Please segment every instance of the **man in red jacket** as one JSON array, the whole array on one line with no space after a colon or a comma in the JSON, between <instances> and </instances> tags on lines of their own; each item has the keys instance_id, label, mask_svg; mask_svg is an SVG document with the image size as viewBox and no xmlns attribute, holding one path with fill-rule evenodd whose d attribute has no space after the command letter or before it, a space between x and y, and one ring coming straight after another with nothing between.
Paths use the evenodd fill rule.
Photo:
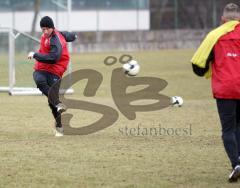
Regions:
<instances>
[{"instance_id":1,"label":"man in red jacket","mask_svg":"<svg viewBox=\"0 0 240 188\"><path fill-rule=\"evenodd\" d=\"M193 64L193 70L198 76L203 76L211 65L212 71L212 90L214 98L216 99L218 111L221 123L222 129L222 137L225 150L231 162L233 170L229 176L229 182L236 182L240 177L240 24L237 24L234 30L220 37L214 47L208 59L208 64L205 68L201 68ZM240 21L240 10L237 4L230 3L225 6L223 13L222 20L223 23L233 20ZM210 61L213 64L209 64Z\"/></svg>"},{"instance_id":2,"label":"man in red jacket","mask_svg":"<svg viewBox=\"0 0 240 188\"><path fill-rule=\"evenodd\" d=\"M35 70L33 76L35 82L37 86L44 95L48 97L48 102L55 120L56 132L55 136L63 136L63 129L61 121L61 113L66 111L66 106L59 101L59 89L62 75L66 70L68 66L69 60L70 59L68 50L67 46L67 42L72 42L78 37L74 33L66 32L60 32L55 29L53 21L50 17L46 16L40 20L40 26L42 30L42 34L40 44L40 48L38 52L29 52L28 57L30 59L34 58L36 60L34 68ZM54 84L54 88L53 92L55 97L50 99L49 94L50 89Z\"/></svg>"}]
</instances>

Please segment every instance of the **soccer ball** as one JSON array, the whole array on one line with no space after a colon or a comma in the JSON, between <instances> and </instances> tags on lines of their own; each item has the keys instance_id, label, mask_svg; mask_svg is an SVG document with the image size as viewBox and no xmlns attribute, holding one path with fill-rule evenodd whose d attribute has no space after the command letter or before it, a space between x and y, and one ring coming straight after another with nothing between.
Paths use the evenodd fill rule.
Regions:
<instances>
[{"instance_id":1,"label":"soccer ball","mask_svg":"<svg viewBox=\"0 0 240 188\"><path fill-rule=\"evenodd\" d=\"M139 73L140 69L140 67L137 61L135 60L131 60L127 63L123 64L122 68L123 68L124 73L130 76L135 76Z\"/></svg>"},{"instance_id":2,"label":"soccer ball","mask_svg":"<svg viewBox=\"0 0 240 188\"><path fill-rule=\"evenodd\" d=\"M172 106L177 107L181 107L183 105L183 101L182 97L178 96L175 96L171 97L171 102Z\"/></svg>"}]
</instances>

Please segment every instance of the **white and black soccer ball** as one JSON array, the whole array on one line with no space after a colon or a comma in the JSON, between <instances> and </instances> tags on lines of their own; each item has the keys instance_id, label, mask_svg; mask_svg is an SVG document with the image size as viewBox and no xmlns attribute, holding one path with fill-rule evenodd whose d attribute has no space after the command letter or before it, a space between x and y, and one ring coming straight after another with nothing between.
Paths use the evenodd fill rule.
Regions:
<instances>
[{"instance_id":1,"label":"white and black soccer ball","mask_svg":"<svg viewBox=\"0 0 240 188\"><path fill-rule=\"evenodd\" d=\"M140 69L140 66L136 60L131 60L127 63L123 64L122 68L123 68L124 73L130 76L135 76L139 73Z\"/></svg>"},{"instance_id":2,"label":"white and black soccer ball","mask_svg":"<svg viewBox=\"0 0 240 188\"><path fill-rule=\"evenodd\" d=\"M183 101L182 97L178 96L174 96L172 97L171 98L171 105L175 107L181 107L183 105Z\"/></svg>"}]
</instances>

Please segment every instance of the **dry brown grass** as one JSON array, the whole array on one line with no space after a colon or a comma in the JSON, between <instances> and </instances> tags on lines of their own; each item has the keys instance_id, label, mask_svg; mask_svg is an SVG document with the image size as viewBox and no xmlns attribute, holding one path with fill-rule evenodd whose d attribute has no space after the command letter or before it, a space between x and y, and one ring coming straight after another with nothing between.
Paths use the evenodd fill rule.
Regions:
<instances>
[{"instance_id":1,"label":"dry brown grass","mask_svg":"<svg viewBox=\"0 0 240 188\"><path fill-rule=\"evenodd\" d=\"M192 74L189 60L194 51L190 50L165 50L153 52L138 52L130 53L141 63L141 72L138 76L152 76L164 79L169 83L163 93L169 96L180 95L184 100L184 105L180 108L169 107L158 111L137 113L137 118L133 121L129 121L119 112L119 118L116 123L108 128L93 134L82 136L65 136L61 138L55 138L52 131L53 121L48 107L46 98L42 96L33 97L15 96L11 97L6 94L0 94L1 111L0 116L0 157L1 161L0 170L0 187L145 187L183 187L199 188L214 187L239 187L239 183L232 185L227 184L227 177L230 172L230 165L223 148L220 133L220 127L215 102L211 96L209 80L201 79ZM118 110L111 97L110 86L111 69L121 66L117 64L107 68L102 62L107 55L115 55L119 57L122 53L108 53L106 54L87 54L73 55L74 70L85 68L95 69L104 75L104 80L95 97L87 98L83 96L84 80L74 85L75 93L72 98L84 100L90 100L100 104L107 104ZM136 129L139 125L143 128L149 129L161 125L162 128L168 129L187 128L191 125L191 134L181 135L130 135L122 134L121 130L125 130L126 127ZM87 125L98 117L94 117L94 113L76 110L69 110L74 116L72 123L75 127ZM20 81L24 83L32 79L23 77ZM6 74L6 70L2 69L1 74Z\"/></svg>"}]
</instances>

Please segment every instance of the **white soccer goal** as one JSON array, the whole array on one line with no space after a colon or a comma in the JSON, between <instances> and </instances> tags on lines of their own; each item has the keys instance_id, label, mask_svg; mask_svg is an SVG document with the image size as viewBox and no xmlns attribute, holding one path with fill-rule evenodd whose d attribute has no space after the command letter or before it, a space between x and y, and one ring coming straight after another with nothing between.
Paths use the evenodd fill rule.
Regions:
<instances>
[{"instance_id":1,"label":"white soccer goal","mask_svg":"<svg viewBox=\"0 0 240 188\"><path fill-rule=\"evenodd\" d=\"M11 95L41 95L42 93L36 87L32 77L33 67L33 63L30 63L27 59L28 41L35 43L35 51L37 46L39 46L39 40L33 37L26 33L21 32L11 28L0 28L0 92L7 92ZM61 89L60 93L72 94L74 92L71 88L66 91L62 90ZM68 73L71 73L71 66L69 66ZM17 49L16 45L17 41L19 43ZM26 60L23 60L23 55L26 59ZM68 81L71 82L71 80Z\"/></svg>"}]
</instances>

